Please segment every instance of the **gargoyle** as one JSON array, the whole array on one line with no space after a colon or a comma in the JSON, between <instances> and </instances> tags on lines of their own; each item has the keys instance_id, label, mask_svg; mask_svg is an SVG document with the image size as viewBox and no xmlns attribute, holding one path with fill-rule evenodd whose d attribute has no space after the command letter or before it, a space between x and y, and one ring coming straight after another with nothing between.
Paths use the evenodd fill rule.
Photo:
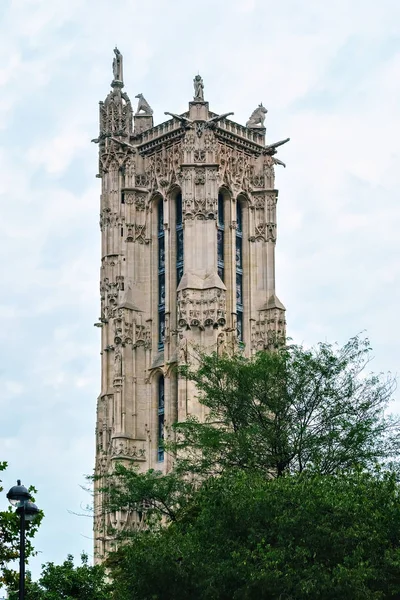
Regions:
<instances>
[{"instance_id":1,"label":"gargoyle","mask_svg":"<svg viewBox=\"0 0 400 600\"><path fill-rule=\"evenodd\" d=\"M180 115L178 115L174 113L168 112L164 112L165 115L171 116L181 122L182 126L185 128L189 128L193 123L194 122L190 119Z\"/></svg>"}]
</instances>

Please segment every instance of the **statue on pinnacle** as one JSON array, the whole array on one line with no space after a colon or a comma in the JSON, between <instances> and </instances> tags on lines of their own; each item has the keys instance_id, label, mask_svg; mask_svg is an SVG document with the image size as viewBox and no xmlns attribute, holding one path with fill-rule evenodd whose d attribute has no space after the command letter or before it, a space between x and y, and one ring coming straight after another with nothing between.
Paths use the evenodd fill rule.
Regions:
<instances>
[{"instance_id":1,"label":"statue on pinnacle","mask_svg":"<svg viewBox=\"0 0 400 600\"><path fill-rule=\"evenodd\" d=\"M203 81L200 75L198 75L200 74L196 75L193 81L194 85L194 100L204 102L204 86Z\"/></svg>"},{"instance_id":2,"label":"statue on pinnacle","mask_svg":"<svg viewBox=\"0 0 400 600\"><path fill-rule=\"evenodd\" d=\"M123 83L123 59L122 55L116 46L114 49L114 54L115 54L112 65L113 71L113 83L119 82L117 83Z\"/></svg>"}]
</instances>

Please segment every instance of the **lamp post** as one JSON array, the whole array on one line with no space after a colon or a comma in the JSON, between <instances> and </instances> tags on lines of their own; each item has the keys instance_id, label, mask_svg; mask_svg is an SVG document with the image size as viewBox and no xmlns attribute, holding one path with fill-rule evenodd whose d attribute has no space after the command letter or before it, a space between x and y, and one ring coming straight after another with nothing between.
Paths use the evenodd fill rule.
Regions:
<instances>
[{"instance_id":1,"label":"lamp post","mask_svg":"<svg viewBox=\"0 0 400 600\"><path fill-rule=\"evenodd\" d=\"M25 592L25 539L26 523L32 521L39 512L38 506L31 501L32 497L26 487L22 485L20 480L18 480L17 485L12 487L7 494L7 498L12 506L16 507L16 511L20 518L20 542L19 565L19 600L24 600Z\"/></svg>"}]
</instances>

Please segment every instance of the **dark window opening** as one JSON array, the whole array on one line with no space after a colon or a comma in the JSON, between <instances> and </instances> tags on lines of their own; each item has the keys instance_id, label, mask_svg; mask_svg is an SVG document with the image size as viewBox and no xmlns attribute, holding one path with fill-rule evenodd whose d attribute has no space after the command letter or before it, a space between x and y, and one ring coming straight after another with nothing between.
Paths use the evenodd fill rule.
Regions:
<instances>
[{"instance_id":1,"label":"dark window opening","mask_svg":"<svg viewBox=\"0 0 400 600\"><path fill-rule=\"evenodd\" d=\"M166 291L165 268L165 236L164 227L163 204L163 200L160 200L158 207L157 220L158 242L158 264L157 266L158 272L158 346L159 350L162 350L164 346L165 330L165 309Z\"/></svg>"},{"instance_id":2,"label":"dark window opening","mask_svg":"<svg viewBox=\"0 0 400 600\"><path fill-rule=\"evenodd\" d=\"M217 229L217 264L218 274L222 281L224 281L224 198L222 194L218 194L218 206Z\"/></svg>"},{"instance_id":3,"label":"dark window opening","mask_svg":"<svg viewBox=\"0 0 400 600\"><path fill-rule=\"evenodd\" d=\"M236 301L237 323L237 336L239 341L243 343L243 260L242 249L243 243L242 210L242 206L238 201L237 206L237 217L236 240L236 255L235 259L236 265Z\"/></svg>"},{"instance_id":4,"label":"dark window opening","mask_svg":"<svg viewBox=\"0 0 400 600\"><path fill-rule=\"evenodd\" d=\"M158 383L158 427L157 425L158 433L157 431L158 439L158 449L157 453L158 457L158 461L164 461L164 431L165 409L164 381L164 376L160 376Z\"/></svg>"},{"instance_id":5,"label":"dark window opening","mask_svg":"<svg viewBox=\"0 0 400 600\"><path fill-rule=\"evenodd\" d=\"M184 269L184 238L183 225L182 202L182 196L179 192L176 199L176 264L177 286L178 286L183 275Z\"/></svg>"}]
</instances>

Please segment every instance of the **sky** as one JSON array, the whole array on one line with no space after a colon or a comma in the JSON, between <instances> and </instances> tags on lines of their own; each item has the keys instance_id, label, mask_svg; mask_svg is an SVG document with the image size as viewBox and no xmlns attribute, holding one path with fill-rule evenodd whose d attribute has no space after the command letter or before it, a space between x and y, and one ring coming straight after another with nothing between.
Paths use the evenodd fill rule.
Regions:
<instances>
[{"instance_id":1,"label":"sky","mask_svg":"<svg viewBox=\"0 0 400 600\"><path fill-rule=\"evenodd\" d=\"M98 102L107 96L112 78L113 47L117 44L124 57L125 90L132 99L141 92L154 109L155 124L165 120L164 111L184 112L193 94L193 76L200 72L211 111L219 114L234 111L234 120L244 125L253 109L262 101L268 110L266 122L268 142L292 138L277 154L288 166L275 168L278 191L277 294L287 309L288 336L309 346L321 341L345 343L350 337L363 331L370 338L375 356L371 370L399 372L400 340L400 180L398 135L400 131L400 2L396 0L333 0L329 3L318 0L203 0L197 3L186 0L0 0L0 246L1 266L0 329L0 460L8 461L0 510L8 505L4 494L18 478L37 487L36 501L46 515L35 542L39 555L30 562L35 577L44 561L62 562L69 552L77 558L82 550L92 556L92 521L86 509L92 498L83 488L94 464L95 401L100 389L100 331L93 326L99 315L99 276L100 254L99 205L100 182L97 178L97 147L89 141L98 135ZM400 412L400 394L396 394L391 408Z\"/></svg>"}]
</instances>

